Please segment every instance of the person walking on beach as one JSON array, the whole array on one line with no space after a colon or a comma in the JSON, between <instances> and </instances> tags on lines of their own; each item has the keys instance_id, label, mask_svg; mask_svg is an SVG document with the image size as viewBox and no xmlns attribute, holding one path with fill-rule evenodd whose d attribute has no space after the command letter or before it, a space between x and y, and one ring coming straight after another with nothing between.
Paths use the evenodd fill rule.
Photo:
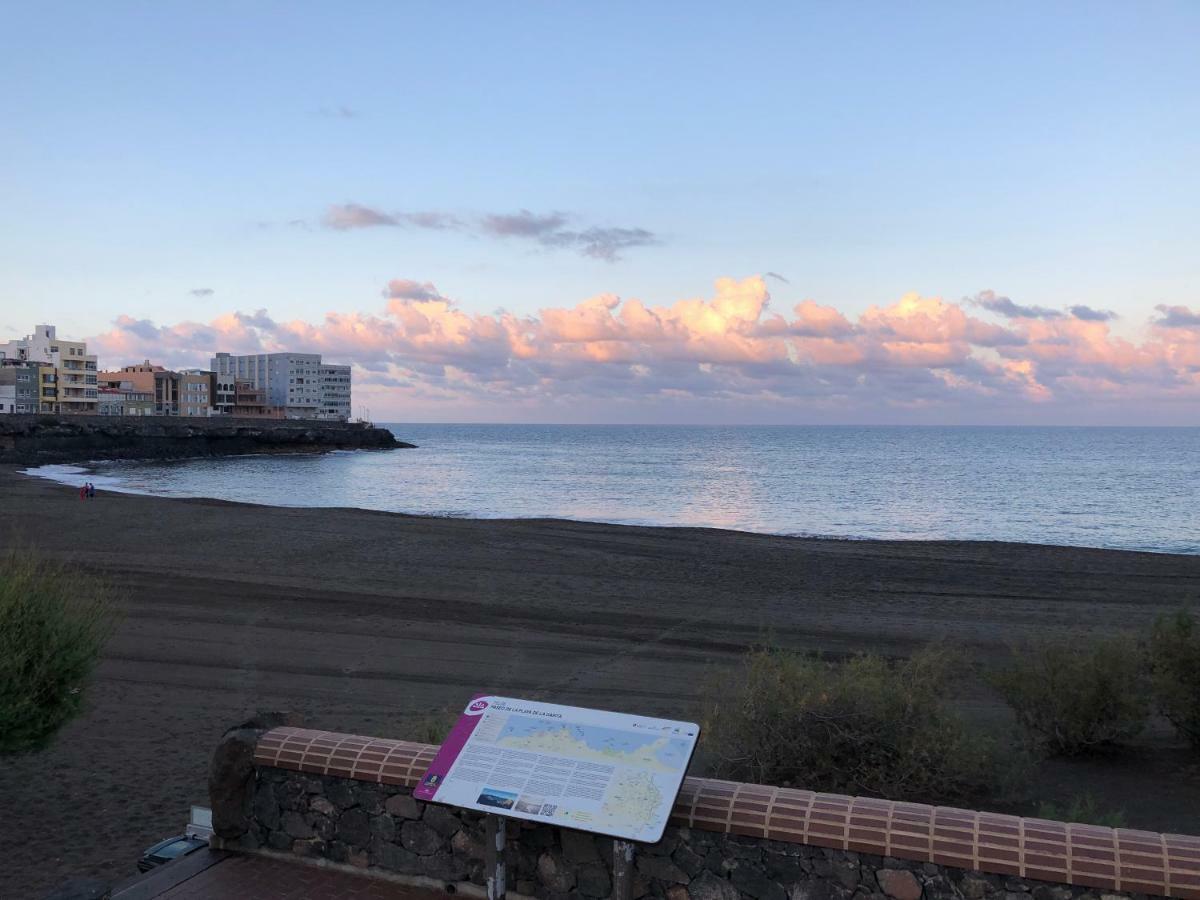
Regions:
<instances>
[{"instance_id":1,"label":"person walking on beach","mask_svg":"<svg viewBox=\"0 0 1200 900\"><path fill-rule=\"evenodd\" d=\"M81 500L87 499L87 488L86 483L80 486L79 491L79 495Z\"/></svg>"},{"instance_id":2,"label":"person walking on beach","mask_svg":"<svg viewBox=\"0 0 1200 900\"><path fill-rule=\"evenodd\" d=\"M93 483L89 482L87 484L87 495L89 499L94 499L95 495L95 487Z\"/></svg>"}]
</instances>

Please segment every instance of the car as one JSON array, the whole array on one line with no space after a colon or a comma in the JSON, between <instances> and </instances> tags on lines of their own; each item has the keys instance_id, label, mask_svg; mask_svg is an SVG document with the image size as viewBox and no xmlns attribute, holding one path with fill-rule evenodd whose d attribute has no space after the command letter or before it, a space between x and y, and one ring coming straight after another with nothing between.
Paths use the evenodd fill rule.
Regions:
<instances>
[{"instance_id":1,"label":"car","mask_svg":"<svg viewBox=\"0 0 1200 900\"><path fill-rule=\"evenodd\" d=\"M192 806L189 823L183 835L179 835L165 839L146 849L137 863L138 870L143 873L208 846L212 832L211 821L211 812L208 808Z\"/></svg>"},{"instance_id":2,"label":"car","mask_svg":"<svg viewBox=\"0 0 1200 900\"><path fill-rule=\"evenodd\" d=\"M137 864L139 872L145 872L208 846L208 840L195 837L189 837L181 835L165 839L145 850Z\"/></svg>"}]
</instances>

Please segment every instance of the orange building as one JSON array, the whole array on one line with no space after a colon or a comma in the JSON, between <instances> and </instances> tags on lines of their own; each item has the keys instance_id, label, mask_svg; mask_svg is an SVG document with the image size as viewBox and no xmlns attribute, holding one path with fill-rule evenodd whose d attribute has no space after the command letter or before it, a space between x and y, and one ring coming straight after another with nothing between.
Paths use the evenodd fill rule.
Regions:
<instances>
[{"instance_id":1,"label":"orange building","mask_svg":"<svg viewBox=\"0 0 1200 900\"><path fill-rule=\"evenodd\" d=\"M146 359L142 364L126 366L117 371L102 372L99 376L100 382L129 382L136 391L151 394L154 398L154 410L156 415L178 415L180 411L180 377L178 373L165 369L162 365L152 364Z\"/></svg>"}]
</instances>

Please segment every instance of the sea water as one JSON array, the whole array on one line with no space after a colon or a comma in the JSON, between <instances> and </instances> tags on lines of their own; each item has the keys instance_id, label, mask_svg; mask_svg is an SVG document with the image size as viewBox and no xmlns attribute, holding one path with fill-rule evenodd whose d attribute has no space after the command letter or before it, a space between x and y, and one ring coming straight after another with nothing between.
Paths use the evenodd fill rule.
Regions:
<instances>
[{"instance_id":1,"label":"sea water","mask_svg":"<svg viewBox=\"0 0 1200 900\"><path fill-rule=\"evenodd\" d=\"M285 506L356 507L426 515L495 518L548 517L630 524L713 527L775 533L859 539L878 538L999 540L1200 554L1200 428L805 427L574 426L395 424L387 427L419 449L284 456L260 456L163 462L114 462L82 467L42 467L38 472L73 485L89 479L102 488L179 497L207 497Z\"/></svg>"}]
</instances>

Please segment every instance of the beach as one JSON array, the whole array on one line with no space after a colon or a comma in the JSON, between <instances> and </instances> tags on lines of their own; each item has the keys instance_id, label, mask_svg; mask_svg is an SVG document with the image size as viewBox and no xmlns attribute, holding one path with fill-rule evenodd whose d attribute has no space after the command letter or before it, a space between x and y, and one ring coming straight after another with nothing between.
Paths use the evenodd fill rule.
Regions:
<instances>
[{"instance_id":1,"label":"beach","mask_svg":"<svg viewBox=\"0 0 1200 900\"><path fill-rule=\"evenodd\" d=\"M297 710L312 727L414 739L430 714L457 708L475 691L680 718L696 715L699 692L758 641L836 653L870 650L904 656L931 639L946 639L986 665L1022 637L1072 627L1107 633L1142 628L1159 614L1200 599L1200 557L991 542L821 540L706 529L621 526L562 521L434 518L352 509L287 508L102 492L82 502L76 490L0 468L1 542L35 548L113 582L125 616L88 689L86 711L43 753L6 760L0 771L0 838L6 848L0 897L35 897L70 874L129 875L143 848L182 829L190 803L206 804L207 761L223 731L260 709ZM1091 783L1124 808L1129 825L1195 833L1200 824L1176 773L1186 759L1163 734L1152 732L1130 758L1047 767L1045 789L1070 794ZM981 721L1006 722L1007 713L985 689L973 685L962 701L963 712Z\"/></svg>"}]
</instances>

